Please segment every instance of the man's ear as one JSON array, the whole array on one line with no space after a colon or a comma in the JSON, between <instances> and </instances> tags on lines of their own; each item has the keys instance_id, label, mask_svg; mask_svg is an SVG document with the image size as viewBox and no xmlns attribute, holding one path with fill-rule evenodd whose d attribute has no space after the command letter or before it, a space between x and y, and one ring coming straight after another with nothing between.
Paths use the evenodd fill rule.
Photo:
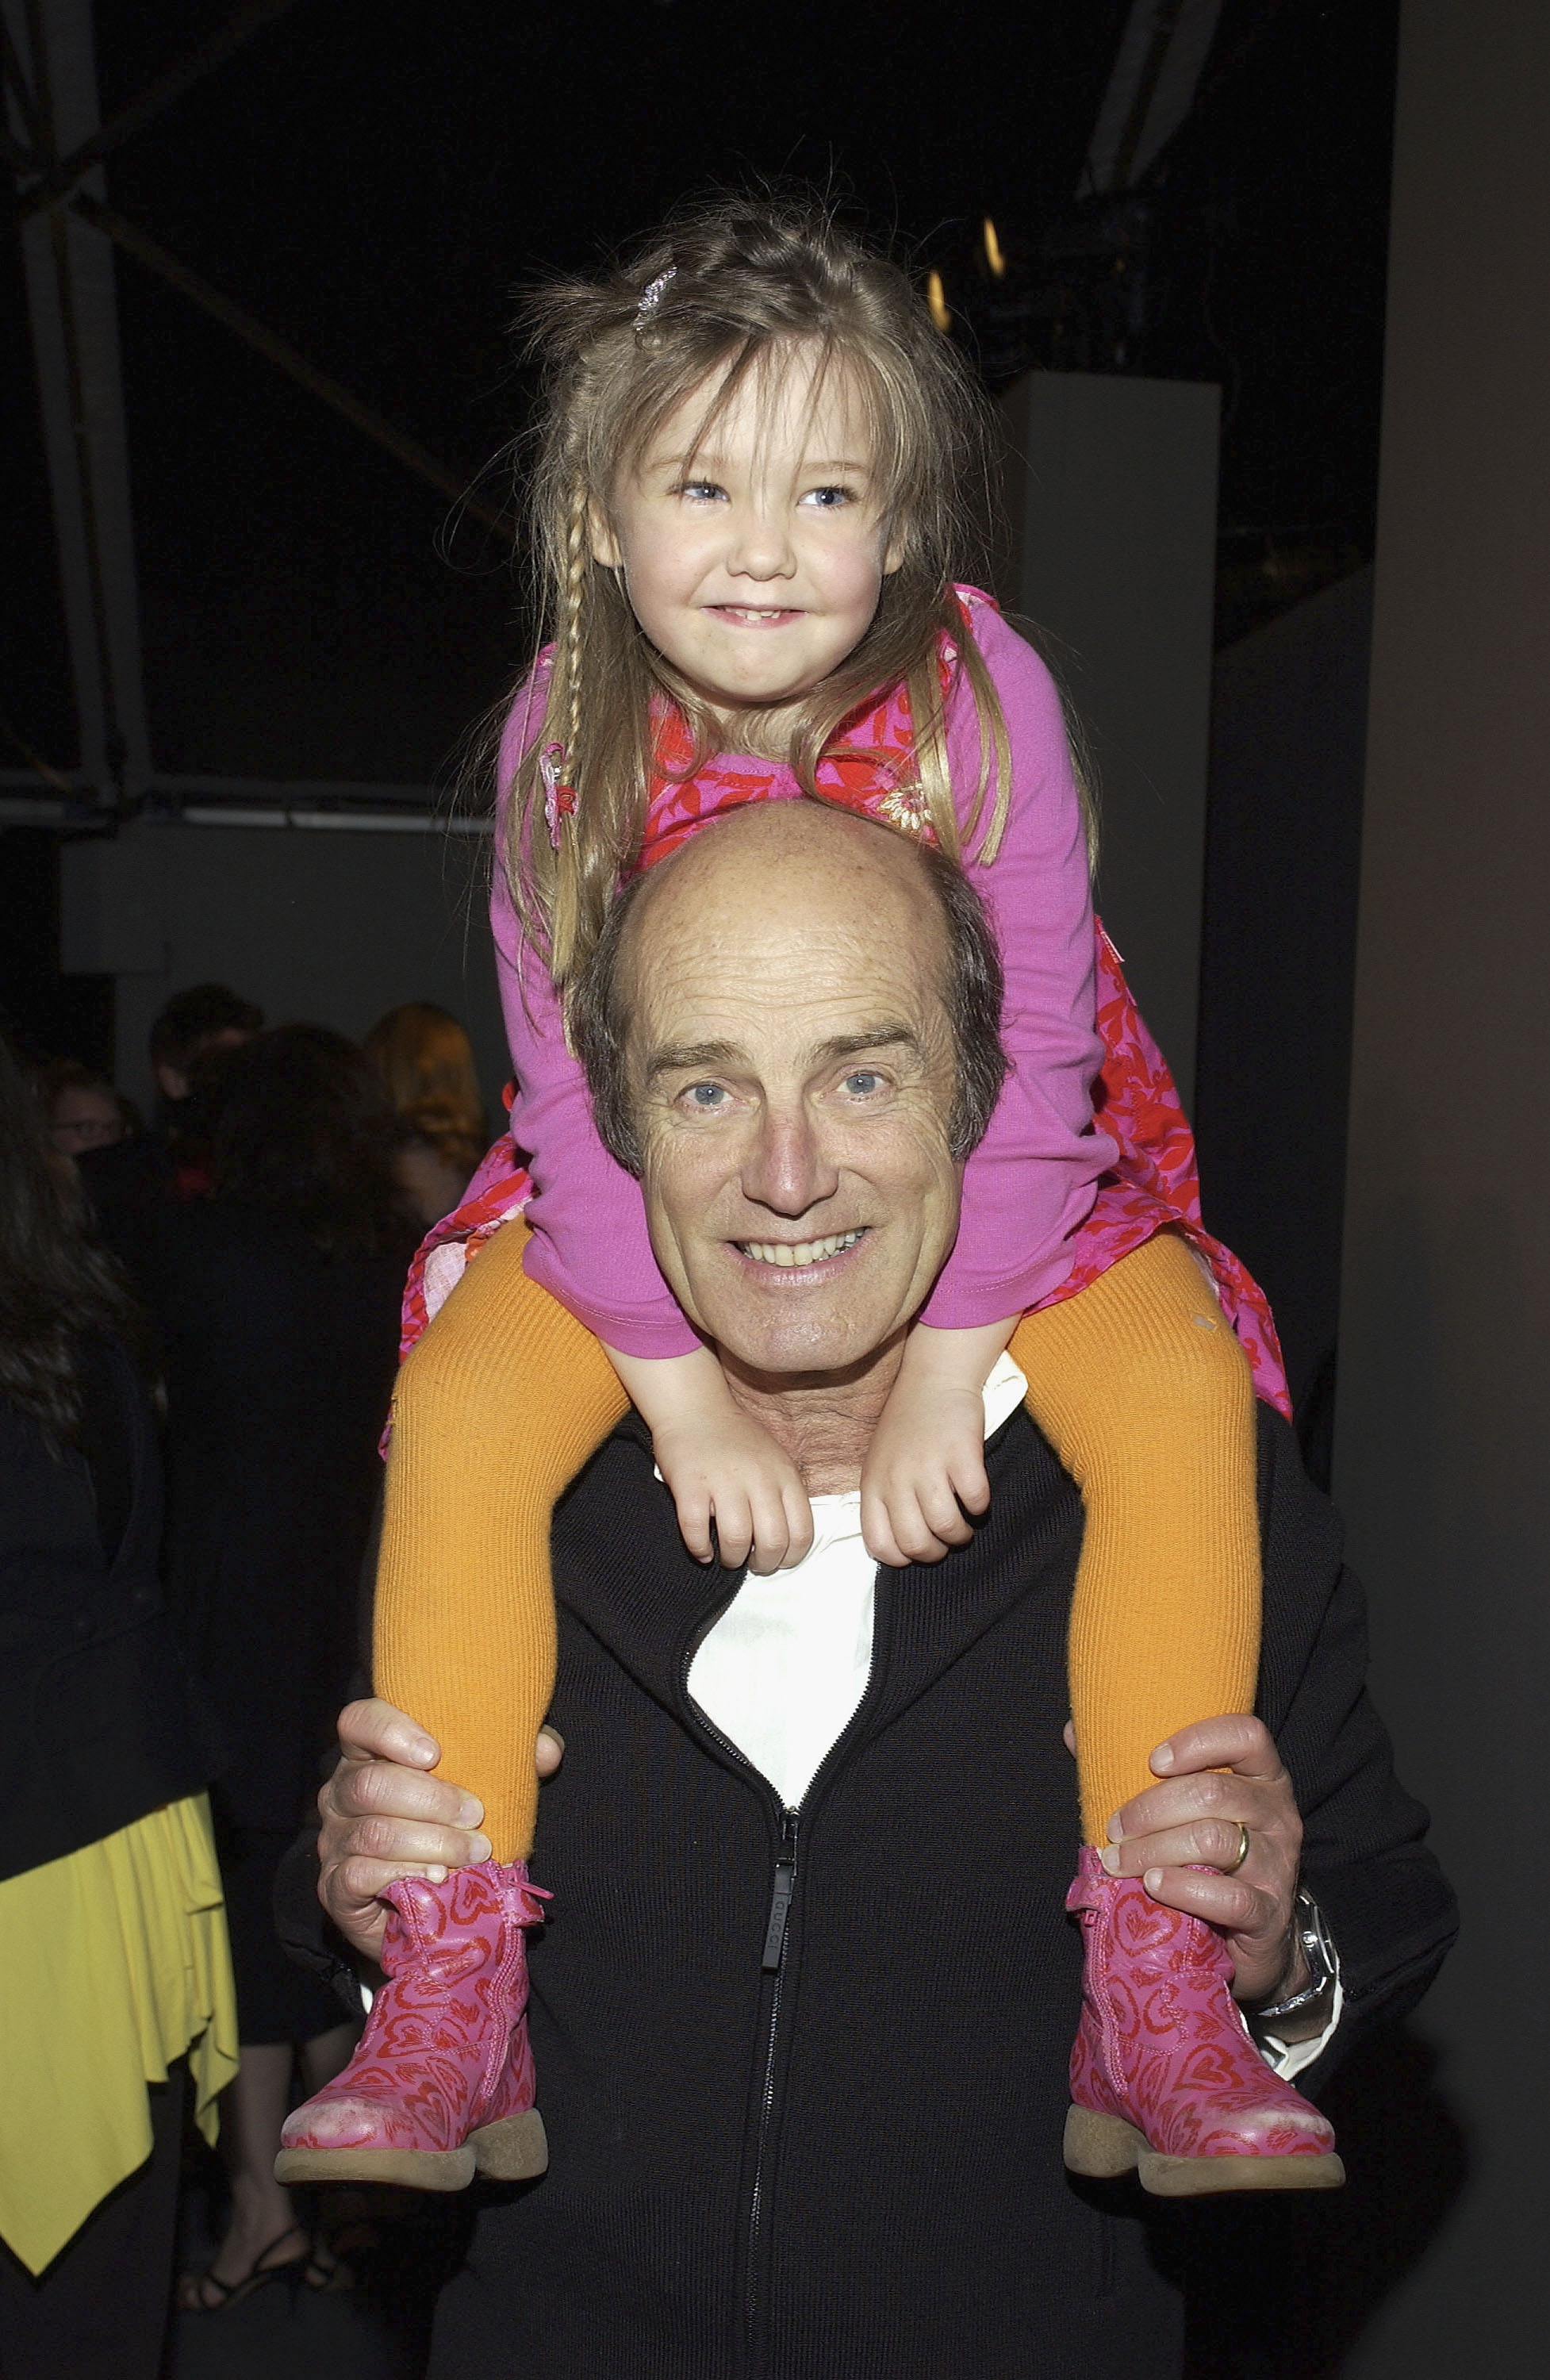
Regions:
<instances>
[{"instance_id":1,"label":"man's ear","mask_svg":"<svg viewBox=\"0 0 1550 2380\"><path fill-rule=\"evenodd\" d=\"M612 569L621 567L623 555L612 527L597 503L593 501L588 506L588 541L592 556L602 567Z\"/></svg>"}]
</instances>

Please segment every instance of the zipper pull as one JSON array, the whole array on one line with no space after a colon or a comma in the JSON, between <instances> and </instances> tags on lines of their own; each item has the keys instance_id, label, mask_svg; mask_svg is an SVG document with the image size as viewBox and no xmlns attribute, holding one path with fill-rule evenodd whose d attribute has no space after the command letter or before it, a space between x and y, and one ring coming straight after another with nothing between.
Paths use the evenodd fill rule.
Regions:
<instances>
[{"instance_id":1,"label":"zipper pull","mask_svg":"<svg viewBox=\"0 0 1550 2380\"><path fill-rule=\"evenodd\" d=\"M793 1888L797 1814L788 1809L783 1813L781 1840L778 1855L760 1970L766 1973L776 1973L781 1966L789 1910Z\"/></svg>"}]
</instances>

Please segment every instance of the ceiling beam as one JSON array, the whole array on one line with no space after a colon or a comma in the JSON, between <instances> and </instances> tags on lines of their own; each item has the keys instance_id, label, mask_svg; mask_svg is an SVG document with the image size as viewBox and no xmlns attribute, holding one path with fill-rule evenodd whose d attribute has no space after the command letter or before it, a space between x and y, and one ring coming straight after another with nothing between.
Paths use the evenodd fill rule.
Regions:
<instances>
[{"instance_id":1,"label":"ceiling beam","mask_svg":"<svg viewBox=\"0 0 1550 2380\"><path fill-rule=\"evenodd\" d=\"M312 365L285 340L188 267L121 214L79 190L66 211L100 231L145 269L168 284L342 416L389 454L489 528L514 540L515 532L509 517L470 495L468 480L459 476L336 381Z\"/></svg>"},{"instance_id":2,"label":"ceiling beam","mask_svg":"<svg viewBox=\"0 0 1550 2380\"><path fill-rule=\"evenodd\" d=\"M21 245L37 372L82 766L105 801L133 800L150 771L113 257L110 242L85 223L56 211L34 216L21 226ZM44 162L90 140L99 119L91 0L0 0L6 29L6 79L11 133Z\"/></svg>"},{"instance_id":3,"label":"ceiling beam","mask_svg":"<svg viewBox=\"0 0 1550 2380\"><path fill-rule=\"evenodd\" d=\"M42 173L42 177L23 193L18 212L24 219L69 195L96 165L141 129L196 82L223 64L236 49L295 5L295 0L247 0L222 29L196 45L148 84L135 99Z\"/></svg>"}]
</instances>

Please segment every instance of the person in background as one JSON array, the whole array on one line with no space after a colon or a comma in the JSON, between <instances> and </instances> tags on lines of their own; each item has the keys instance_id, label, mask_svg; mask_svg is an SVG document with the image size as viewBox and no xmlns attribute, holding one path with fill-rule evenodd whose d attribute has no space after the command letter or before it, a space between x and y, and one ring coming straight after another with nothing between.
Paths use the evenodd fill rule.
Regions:
<instances>
[{"instance_id":1,"label":"person in background","mask_svg":"<svg viewBox=\"0 0 1550 2380\"><path fill-rule=\"evenodd\" d=\"M190 1096L190 1071L196 1060L212 1048L236 1048L251 1039L264 1027L263 1011L223 984L211 983L194 986L171 998L153 1022L149 1040L149 1051L163 1105L163 1122Z\"/></svg>"},{"instance_id":2,"label":"person in background","mask_svg":"<svg viewBox=\"0 0 1550 2380\"><path fill-rule=\"evenodd\" d=\"M213 1796L236 1983L241 2068L223 2104L222 2152L231 2184L231 2222L207 2270L184 2275L178 2300L185 2311L212 2314L279 2271L324 2287L331 2267L272 2173L297 2062L313 2091L347 2058L355 2034L331 1993L287 1961L275 1938L271 1905L274 1869L311 1803L355 1655L356 1597L381 1474L377 1451L395 1373L401 1282L418 1232L394 1175L394 1124L385 1096L358 1048L322 1027L293 1024L223 1057L211 1121L210 1196L161 1207L144 1275L167 1380L168 1591L227 1730L229 1757Z\"/></svg>"},{"instance_id":3,"label":"person in background","mask_svg":"<svg viewBox=\"0 0 1550 2380\"><path fill-rule=\"evenodd\" d=\"M485 1150L488 1135L471 1043L464 1027L449 1012L429 1002L408 1002L385 1014L365 1037L364 1050L385 1086L403 1131L397 1172L418 1216L429 1227L456 1208Z\"/></svg>"},{"instance_id":4,"label":"person in background","mask_svg":"<svg viewBox=\"0 0 1550 2380\"><path fill-rule=\"evenodd\" d=\"M236 2011L207 1791L220 1757L212 1723L175 1638L158 1582L163 1488L156 1425L140 1351L143 1329L115 1266L89 1236L67 1162L49 1150L36 1099L0 1040L0 1643L6 1825L0 1845L0 1927L6 1949L0 2039L0 2365L6 2380L152 2380L160 2366L171 2285L181 2129L189 2087L201 2131L214 2138L216 2099L236 2067ZM91 1774L76 1771L73 1745L92 1744Z\"/></svg>"},{"instance_id":5,"label":"person in background","mask_svg":"<svg viewBox=\"0 0 1550 2380\"><path fill-rule=\"evenodd\" d=\"M34 1086L42 1111L48 1141L55 1151L74 1160L90 1152L116 1145L141 1129L137 1111L104 1076L74 1059L52 1060L39 1071Z\"/></svg>"},{"instance_id":6,"label":"person in background","mask_svg":"<svg viewBox=\"0 0 1550 2380\"><path fill-rule=\"evenodd\" d=\"M157 1114L150 1130L105 1149L88 1152L81 1167L82 1185L104 1243L139 1285L157 1213L167 1203L203 1195L208 1186L208 1135L204 1099L199 1096L200 1062L243 1045L263 1028L263 1011L223 984L202 984L179 992L163 1006L151 1028L149 1052L158 1088Z\"/></svg>"}]
</instances>

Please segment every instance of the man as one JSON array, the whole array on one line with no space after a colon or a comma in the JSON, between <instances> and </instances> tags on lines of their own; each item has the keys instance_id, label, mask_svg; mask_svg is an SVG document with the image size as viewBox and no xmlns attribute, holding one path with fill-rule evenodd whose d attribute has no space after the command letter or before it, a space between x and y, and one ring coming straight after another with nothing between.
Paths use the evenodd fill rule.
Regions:
<instances>
[{"instance_id":1,"label":"man","mask_svg":"<svg viewBox=\"0 0 1550 2380\"><path fill-rule=\"evenodd\" d=\"M551 2380L1160 2380L1180 2369L1181 2307L1153 2263L1132 2185L1072 2185L1060 2164L1082 1953L1061 1907L1078 1825L1065 1730L1065 1628L1083 1524L1077 1496L1015 1400L989 1415L990 1512L939 1568L871 1573L850 1503L819 1507L818 1546L801 1571L736 1588L687 1556L643 1430L628 1421L582 1474L554 1524L562 1650L552 1719L570 1750L547 1790L535 1872L556 1898L532 1957L532 2034L552 2163L542 2180L484 2204L466 2268L443 2296L430 2369L438 2380L530 2370ZM641 1170L658 1259L684 1308L719 1352L733 1397L787 1448L814 1496L850 1498L907 1330L953 1240L968 1107L996 1077L965 1019L966 889L941 864L873 825L804 804L769 804L721 822L639 883L605 939L578 1023L601 1128L617 1154ZM1261 1718L1206 1722L1175 1739L1172 1774L1122 1812L1121 1870L1227 1930L1244 2002L1280 2001L1310 1980L1291 1920L1301 1859L1339 1950L1340 1977L1292 2023L1314 2075L1374 2017L1419 1996L1451 1937L1451 1896L1419 1842L1424 1816L1393 1782L1382 1731L1362 1696L1360 1599L1283 1425L1261 1416L1266 1597ZM322 1797L322 1898L357 1950L381 1941L380 1889L409 1867L478 1861L488 1849L457 1784L424 1773L436 1752L404 1716L368 1703L344 1715L342 1763Z\"/></svg>"}]
</instances>

